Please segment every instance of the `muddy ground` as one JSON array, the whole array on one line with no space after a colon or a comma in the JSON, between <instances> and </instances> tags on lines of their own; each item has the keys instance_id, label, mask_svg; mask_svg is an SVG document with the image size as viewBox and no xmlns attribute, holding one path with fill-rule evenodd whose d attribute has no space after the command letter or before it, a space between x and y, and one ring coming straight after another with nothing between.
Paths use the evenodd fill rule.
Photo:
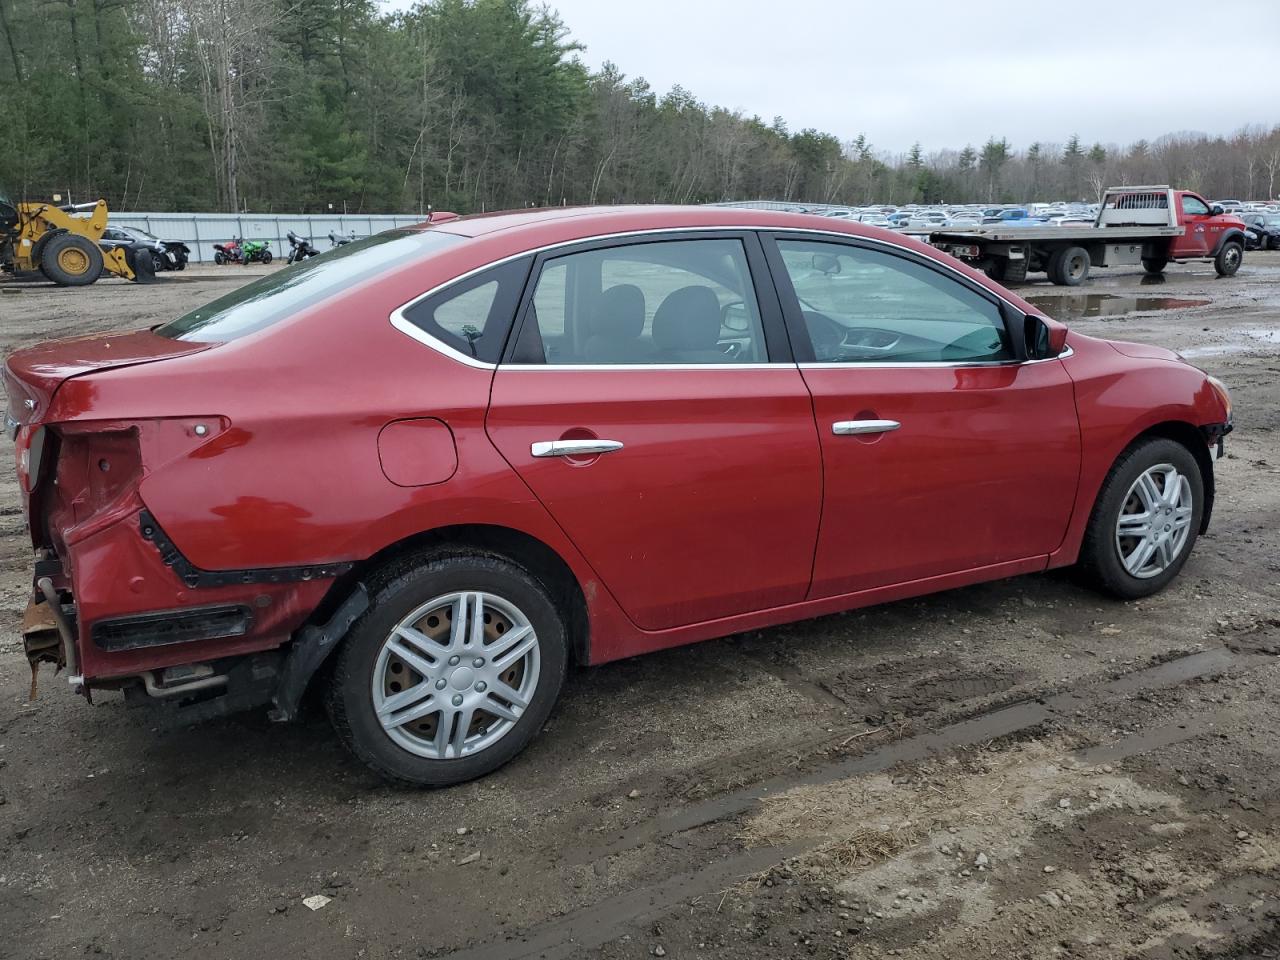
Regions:
<instances>
[{"instance_id":1,"label":"muddy ground","mask_svg":"<svg viewBox=\"0 0 1280 960\"><path fill-rule=\"evenodd\" d=\"M519 760L482 782L430 793L387 788L342 752L321 715L276 727L259 714L172 730L109 694L90 708L49 676L32 704L17 629L27 590L29 553L14 483L5 469L0 507L0 956L158 958L608 957L1250 958L1280 955L1280 252L1250 255L1237 278L1219 281L1205 265L1171 267L1165 283L1147 284L1139 272L1100 271L1083 296L1039 283L1023 291L1083 332L1172 346L1227 381L1235 391L1237 431L1228 440L1214 521L1178 581L1163 595L1131 605L1100 598L1061 573L1021 578L736 637L574 673L546 731ZM48 337L150 324L233 287L256 268L193 269L147 288L105 281L90 289L0 291L0 346L4 351ZM302 902L316 893L331 899L316 912Z\"/></svg>"}]
</instances>

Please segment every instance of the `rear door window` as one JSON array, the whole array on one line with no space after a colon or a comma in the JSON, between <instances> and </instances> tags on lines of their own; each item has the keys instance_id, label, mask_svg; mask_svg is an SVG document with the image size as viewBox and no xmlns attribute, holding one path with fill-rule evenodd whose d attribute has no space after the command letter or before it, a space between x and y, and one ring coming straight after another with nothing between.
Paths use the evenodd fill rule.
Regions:
<instances>
[{"instance_id":1,"label":"rear door window","mask_svg":"<svg viewBox=\"0 0 1280 960\"><path fill-rule=\"evenodd\" d=\"M768 361L761 316L743 243L735 238L652 241L592 249L547 260L541 270L515 353L515 362L560 365L601 365L748 364Z\"/></svg>"}]
</instances>

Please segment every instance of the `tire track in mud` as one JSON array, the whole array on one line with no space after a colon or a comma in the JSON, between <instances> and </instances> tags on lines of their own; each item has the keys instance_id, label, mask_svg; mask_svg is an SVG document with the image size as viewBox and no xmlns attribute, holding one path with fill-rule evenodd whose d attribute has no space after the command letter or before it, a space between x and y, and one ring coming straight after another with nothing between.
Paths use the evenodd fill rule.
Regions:
<instances>
[{"instance_id":1,"label":"tire track in mud","mask_svg":"<svg viewBox=\"0 0 1280 960\"><path fill-rule=\"evenodd\" d=\"M1132 693L1171 686L1257 659L1249 654L1237 654L1223 647L1163 661L1154 666L1132 671L1084 690L1072 689L1045 697L1004 705L931 731L896 740L873 750L801 773L775 776L626 828L610 842L581 850L570 862L585 863L612 856L651 841L746 812L767 795L798 786L816 785L853 776L880 772L900 762L915 760L956 747L969 746L1028 729L1050 720L1068 718L1078 709Z\"/></svg>"},{"instance_id":2,"label":"tire track in mud","mask_svg":"<svg viewBox=\"0 0 1280 960\"><path fill-rule=\"evenodd\" d=\"M884 771L898 764L1024 732L1052 720L1068 720L1087 707L1097 708L1116 698L1176 686L1191 680L1271 661L1271 657L1217 648L1164 661L1079 690L1072 689L1039 699L1001 706L931 731L903 738L862 754L799 773L780 775L629 827L611 841L582 851L568 862L582 864L603 860L640 846L749 812L770 795L803 786L813 786ZM715 860L705 866L634 889L572 911L555 920L534 925L522 935L501 941L480 944L448 954L459 960L517 960L535 956L543 960L569 957L581 950L598 947L624 933L633 923L668 912L679 903L722 890L735 881L814 848L817 841L741 852ZM1168 725L1103 746L1077 751L1076 758L1094 764L1135 755L1211 732L1217 715L1182 724Z\"/></svg>"}]
</instances>

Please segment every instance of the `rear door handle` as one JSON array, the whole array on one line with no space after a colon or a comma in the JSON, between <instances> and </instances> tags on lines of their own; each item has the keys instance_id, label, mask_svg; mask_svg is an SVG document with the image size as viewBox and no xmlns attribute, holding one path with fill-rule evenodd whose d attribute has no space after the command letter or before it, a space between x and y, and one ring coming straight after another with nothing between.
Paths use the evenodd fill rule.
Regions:
<instances>
[{"instance_id":1,"label":"rear door handle","mask_svg":"<svg viewBox=\"0 0 1280 960\"><path fill-rule=\"evenodd\" d=\"M618 450L623 448L623 442L604 439L584 439L580 440L563 440L534 442L531 446L532 457L539 458L570 456L591 456Z\"/></svg>"},{"instance_id":2,"label":"rear door handle","mask_svg":"<svg viewBox=\"0 0 1280 960\"><path fill-rule=\"evenodd\" d=\"M836 435L859 435L885 433L898 430L902 424L896 421L883 419L870 419L868 420L836 421L832 425L832 432Z\"/></svg>"}]
</instances>

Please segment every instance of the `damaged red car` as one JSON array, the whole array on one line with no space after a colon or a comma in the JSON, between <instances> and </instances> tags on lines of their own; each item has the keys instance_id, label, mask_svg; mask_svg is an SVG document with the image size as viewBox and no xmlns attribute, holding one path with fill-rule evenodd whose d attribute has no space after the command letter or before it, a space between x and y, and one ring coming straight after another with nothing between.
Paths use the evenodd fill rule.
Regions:
<instances>
[{"instance_id":1,"label":"damaged red car","mask_svg":"<svg viewBox=\"0 0 1280 960\"><path fill-rule=\"evenodd\" d=\"M34 549L33 599L24 630L29 658L59 664L85 697L110 690L195 717L262 707L289 721L309 688L321 695L341 740L384 777L443 786L487 773L517 755L548 718L570 663L588 664L983 581L1074 564L1099 588L1129 599L1161 590L1186 562L1213 509L1214 461L1233 422L1227 388L1167 349L1082 337L951 257L912 239L849 221L735 209L639 207L532 211L436 221L371 237L273 273L151 330L65 340L17 352L5 364L9 419Z\"/></svg>"}]
</instances>

